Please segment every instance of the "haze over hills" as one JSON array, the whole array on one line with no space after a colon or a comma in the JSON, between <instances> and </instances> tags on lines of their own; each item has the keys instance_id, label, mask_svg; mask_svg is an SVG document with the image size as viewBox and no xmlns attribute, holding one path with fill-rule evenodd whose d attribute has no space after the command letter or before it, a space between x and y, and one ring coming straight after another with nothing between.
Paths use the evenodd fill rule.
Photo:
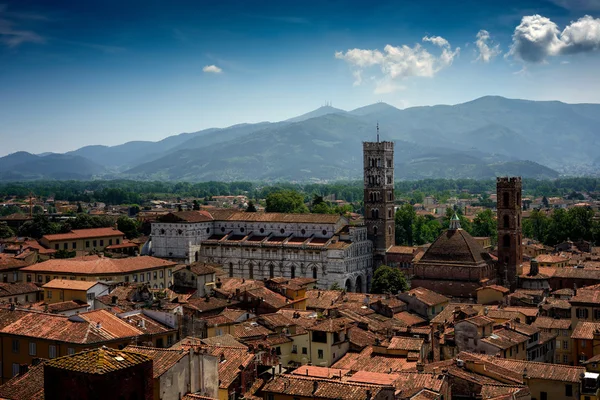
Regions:
<instances>
[{"instance_id":1,"label":"haze over hills","mask_svg":"<svg viewBox=\"0 0 600 400\"><path fill-rule=\"evenodd\" d=\"M63 155L51 154L43 157L21 152L0 158L0 179L6 180L43 178L60 179L82 179L91 177L201 181L212 180L289 180L299 181L349 179L360 178L362 173L362 141L375 139L377 122L380 127L381 140L395 140L396 179L445 178L491 178L498 175L512 174L537 178L555 178L560 174L598 173L600 167L594 143L600 138L600 104L568 104L555 101L531 101L489 96L453 106L415 107L401 110L384 103L373 104L350 111L346 111L327 106L285 121L235 125L227 128L214 128L171 136L157 142L135 141L116 146L87 146Z\"/></svg>"}]
</instances>

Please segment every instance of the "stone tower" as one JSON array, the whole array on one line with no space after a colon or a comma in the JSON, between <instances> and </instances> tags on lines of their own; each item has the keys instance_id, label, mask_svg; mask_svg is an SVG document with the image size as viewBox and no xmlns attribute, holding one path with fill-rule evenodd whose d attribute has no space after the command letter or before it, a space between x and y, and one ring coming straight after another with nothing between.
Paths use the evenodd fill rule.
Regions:
<instances>
[{"instance_id":1,"label":"stone tower","mask_svg":"<svg viewBox=\"0 0 600 400\"><path fill-rule=\"evenodd\" d=\"M497 221L498 243L498 273L499 281L514 291L517 284L517 278L522 272L522 263L523 259L522 252L522 182L521 177L497 177Z\"/></svg>"},{"instance_id":2,"label":"stone tower","mask_svg":"<svg viewBox=\"0 0 600 400\"><path fill-rule=\"evenodd\" d=\"M374 268L384 263L387 249L394 244L395 238L394 211L394 143L386 141L380 142L378 133L376 142L363 142L364 172L364 202L365 222L367 227L368 237L373 243L374 251Z\"/></svg>"}]
</instances>

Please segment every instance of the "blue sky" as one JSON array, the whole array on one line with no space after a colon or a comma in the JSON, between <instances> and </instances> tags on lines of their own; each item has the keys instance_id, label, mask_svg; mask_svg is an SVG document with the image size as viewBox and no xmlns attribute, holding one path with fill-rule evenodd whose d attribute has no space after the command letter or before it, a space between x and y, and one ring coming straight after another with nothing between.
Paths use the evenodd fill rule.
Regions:
<instances>
[{"instance_id":1,"label":"blue sky","mask_svg":"<svg viewBox=\"0 0 600 400\"><path fill-rule=\"evenodd\" d=\"M290 1L51 1L0 1L0 156L20 150L35 152L64 152L90 144L116 145L131 140L158 140L173 134L249 122L283 120L313 110L327 102L338 108L352 109L382 100L397 107L460 103L485 95L500 95L513 98L600 103L600 0L496 1L491 0L410 2Z\"/></svg>"}]
</instances>

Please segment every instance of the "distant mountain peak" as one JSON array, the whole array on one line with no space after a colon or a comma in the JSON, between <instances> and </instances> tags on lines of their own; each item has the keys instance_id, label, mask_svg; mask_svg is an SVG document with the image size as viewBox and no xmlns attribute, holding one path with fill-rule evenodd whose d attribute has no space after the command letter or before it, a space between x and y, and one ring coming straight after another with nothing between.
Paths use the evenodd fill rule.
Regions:
<instances>
[{"instance_id":1,"label":"distant mountain peak","mask_svg":"<svg viewBox=\"0 0 600 400\"><path fill-rule=\"evenodd\" d=\"M363 116L374 113L379 113L391 111L400 111L397 108L384 102L380 102L361 107L353 110L348 113L359 116Z\"/></svg>"},{"instance_id":2,"label":"distant mountain peak","mask_svg":"<svg viewBox=\"0 0 600 400\"><path fill-rule=\"evenodd\" d=\"M330 114L344 114L348 112L328 105L325 105L305 114L303 114L297 117L291 118L284 122L300 122L305 120L322 116Z\"/></svg>"}]
</instances>

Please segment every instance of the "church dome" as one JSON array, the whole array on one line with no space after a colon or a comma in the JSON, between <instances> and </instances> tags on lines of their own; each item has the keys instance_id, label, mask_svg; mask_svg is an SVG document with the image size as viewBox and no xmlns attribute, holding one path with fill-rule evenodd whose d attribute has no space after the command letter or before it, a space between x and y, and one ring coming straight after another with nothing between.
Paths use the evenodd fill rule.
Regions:
<instances>
[{"instance_id":1,"label":"church dome","mask_svg":"<svg viewBox=\"0 0 600 400\"><path fill-rule=\"evenodd\" d=\"M433 262L442 263L446 262L468 264L475 265L483 263L489 259L489 255L477 241L467 232L459 228L457 229L449 229L441 234L431 245L422 257L419 262L424 263Z\"/></svg>"}]
</instances>

